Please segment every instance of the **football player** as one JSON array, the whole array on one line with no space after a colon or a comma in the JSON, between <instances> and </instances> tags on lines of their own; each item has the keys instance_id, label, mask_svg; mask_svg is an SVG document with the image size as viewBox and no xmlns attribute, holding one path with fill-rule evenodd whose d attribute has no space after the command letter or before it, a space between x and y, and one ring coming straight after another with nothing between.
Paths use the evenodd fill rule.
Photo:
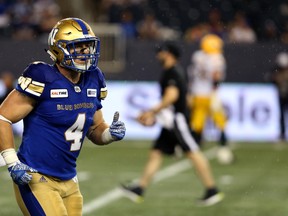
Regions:
<instances>
[{"instance_id":1,"label":"football player","mask_svg":"<svg viewBox=\"0 0 288 216\"><path fill-rule=\"evenodd\" d=\"M124 123L118 120L119 112L115 113L112 124L108 125L103 118L101 100L106 97L107 91L103 74L97 66L100 50L100 41L94 34L90 26L83 20L76 18L68 18L59 21L51 31L48 40L49 49L47 51L55 63L51 65L43 62L33 62L27 67L19 78L17 87L7 97L0 108L0 150L13 180L17 203L24 215L51 215L82 215L83 198L79 189L76 170L76 161L82 147L83 141L86 135L94 143L98 145L105 145L124 138L126 129ZM24 129L22 142L16 154L11 124L24 119Z\"/></svg>"},{"instance_id":2,"label":"football player","mask_svg":"<svg viewBox=\"0 0 288 216\"><path fill-rule=\"evenodd\" d=\"M227 144L227 140L225 132L226 122L226 116L221 102L217 94L218 85L225 79L226 62L223 53L223 42L221 38L214 34L208 34L201 39L200 44L200 50L196 51L192 56L192 63L188 68L188 74L190 82L189 87L189 94L190 92L189 102L191 109L190 125L195 134L196 141L201 144L202 138L202 134L208 117L212 117L211 118L221 133L219 142L220 146L217 157L220 163L230 163L233 159L233 155Z\"/></svg>"}]
</instances>

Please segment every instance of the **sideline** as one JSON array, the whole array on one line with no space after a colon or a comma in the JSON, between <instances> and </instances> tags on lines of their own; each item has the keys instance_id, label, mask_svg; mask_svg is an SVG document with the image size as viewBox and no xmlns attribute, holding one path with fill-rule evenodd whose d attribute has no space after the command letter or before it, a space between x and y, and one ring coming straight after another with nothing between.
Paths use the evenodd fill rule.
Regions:
<instances>
[{"instance_id":1,"label":"sideline","mask_svg":"<svg viewBox=\"0 0 288 216\"><path fill-rule=\"evenodd\" d=\"M112 203L112 202L124 197L124 193L122 191L119 187L116 187L103 195L94 199L87 203L83 205L83 215L88 214L101 208ZM187 159L184 159L160 170L154 177L154 179L152 183L157 183L166 179L170 177L174 176L191 168L192 166L191 162ZM216 157L217 147L218 146L215 146L205 151L204 152L205 156L210 160ZM139 179L134 179L133 182L135 181L135 182Z\"/></svg>"}]
</instances>

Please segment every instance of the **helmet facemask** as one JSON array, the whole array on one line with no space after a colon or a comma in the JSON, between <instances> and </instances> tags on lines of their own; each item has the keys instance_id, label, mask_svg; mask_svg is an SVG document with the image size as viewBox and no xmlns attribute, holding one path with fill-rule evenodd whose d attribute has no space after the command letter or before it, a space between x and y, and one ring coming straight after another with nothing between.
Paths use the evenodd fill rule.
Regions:
<instances>
[{"instance_id":1,"label":"helmet facemask","mask_svg":"<svg viewBox=\"0 0 288 216\"><path fill-rule=\"evenodd\" d=\"M71 41L58 41L57 46L58 48L62 50L63 54L64 54L63 59L60 63L63 67L82 73L92 70L96 68L98 63L99 53L100 42L97 38L91 39L91 38L86 40L84 39L77 40Z\"/></svg>"}]
</instances>

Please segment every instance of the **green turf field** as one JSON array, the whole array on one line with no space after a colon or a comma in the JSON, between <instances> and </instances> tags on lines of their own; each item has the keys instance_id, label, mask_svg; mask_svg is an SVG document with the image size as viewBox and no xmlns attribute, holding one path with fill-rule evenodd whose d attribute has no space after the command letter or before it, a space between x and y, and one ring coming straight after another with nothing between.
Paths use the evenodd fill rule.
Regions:
<instances>
[{"instance_id":1,"label":"green turf field","mask_svg":"<svg viewBox=\"0 0 288 216\"><path fill-rule=\"evenodd\" d=\"M116 189L120 182L124 182L138 178L146 161L150 145L149 141L122 141L108 146L100 147L94 146L90 143L86 143L79 158L78 165L79 178L81 190L84 197L84 215L91 216L186 216L281 216L288 215L288 168L288 146L279 146L275 144L255 143L247 143L235 144L235 152L237 159L233 165L219 165L214 158L213 152L208 150L216 146L210 144L205 146L205 151L210 151L211 163L218 185L226 195L225 200L220 204L210 207L196 207L193 202L202 195L203 189L192 168L188 168L174 176L164 177L154 182L146 193L145 200L142 204L134 204L129 200L120 196ZM10 178L7 173L6 168L2 167L0 171L0 216L17 216L21 214L15 201ZM181 162L184 158L165 158L163 168L168 167Z\"/></svg>"}]
</instances>

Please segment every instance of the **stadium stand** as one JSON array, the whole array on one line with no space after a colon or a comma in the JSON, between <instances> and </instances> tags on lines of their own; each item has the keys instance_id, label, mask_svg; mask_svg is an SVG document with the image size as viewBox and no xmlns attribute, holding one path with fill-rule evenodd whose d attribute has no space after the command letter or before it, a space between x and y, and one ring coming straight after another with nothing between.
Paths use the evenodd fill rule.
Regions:
<instances>
[{"instance_id":1,"label":"stadium stand","mask_svg":"<svg viewBox=\"0 0 288 216\"><path fill-rule=\"evenodd\" d=\"M27 40L36 38L47 31L60 17L79 16L86 19L90 22L120 23L123 17L123 11L128 9L132 11L134 22L136 26L143 21L145 13L153 13L158 21L165 27L181 33L181 37L194 27L205 24L209 26L209 31L213 31L219 34L223 39L227 39L231 24L234 19L236 13L242 13L245 17L247 23L255 32L258 40L263 41L279 40L288 43L288 24L287 20L288 16L288 5L287 1L281 0L272 1L266 0L261 1L253 0L246 0L242 1L236 0L219 0L215 1L203 0L187 1L189 0L121 0L117 1L111 0L99 0L95 1L89 0L80 1L74 0L2 0L0 3L0 33L1 37L10 37L12 36L16 39Z\"/></svg>"}]
</instances>

